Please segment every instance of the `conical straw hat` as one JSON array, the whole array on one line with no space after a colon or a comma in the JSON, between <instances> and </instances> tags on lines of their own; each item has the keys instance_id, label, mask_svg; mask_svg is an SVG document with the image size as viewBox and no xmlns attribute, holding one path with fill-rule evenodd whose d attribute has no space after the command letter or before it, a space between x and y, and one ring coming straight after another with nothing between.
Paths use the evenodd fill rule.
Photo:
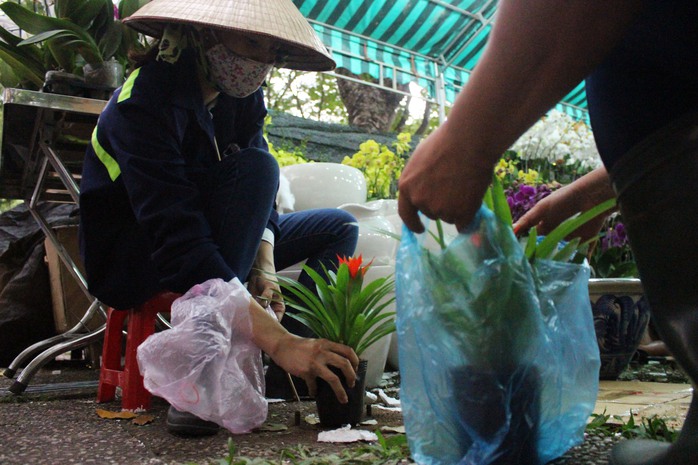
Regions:
<instances>
[{"instance_id":1,"label":"conical straw hat","mask_svg":"<svg viewBox=\"0 0 698 465\"><path fill-rule=\"evenodd\" d=\"M286 68L311 71L325 71L334 69L336 65L330 54L310 25L291 0L152 0L123 21L141 33L155 37L160 37L166 23L187 23L212 28L257 34L277 39L283 43L284 64L279 64Z\"/></svg>"}]
</instances>

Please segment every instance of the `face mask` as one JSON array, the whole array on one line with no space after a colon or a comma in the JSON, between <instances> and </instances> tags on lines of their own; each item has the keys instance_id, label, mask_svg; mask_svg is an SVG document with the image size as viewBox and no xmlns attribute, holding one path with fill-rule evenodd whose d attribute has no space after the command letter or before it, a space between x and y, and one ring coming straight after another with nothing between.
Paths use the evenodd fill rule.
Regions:
<instances>
[{"instance_id":1,"label":"face mask","mask_svg":"<svg viewBox=\"0 0 698 465\"><path fill-rule=\"evenodd\" d=\"M211 80L216 84L218 90L232 97L241 98L249 96L259 88L271 70L274 65L262 63L236 55L222 44L217 44L205 52L209 67Z\"/></svg>"}]
</instances>

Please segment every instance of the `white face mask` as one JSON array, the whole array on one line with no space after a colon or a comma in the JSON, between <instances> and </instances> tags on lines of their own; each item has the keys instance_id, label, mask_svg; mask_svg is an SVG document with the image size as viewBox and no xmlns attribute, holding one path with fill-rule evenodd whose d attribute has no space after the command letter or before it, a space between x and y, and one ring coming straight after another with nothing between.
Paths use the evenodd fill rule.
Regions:
<instances>
[{"instance_id":1,"label":"white face mask","mask_svg":"<svg viewBox=\"0 0 698 465\"><path fill-rule=\"evenodd\" d=\"M211 80L215 83L220 91L232 97L241 98L249 96L260 87L273 67L273 64L261 63L235 54L222 44L216 44L205 52L209 67Z\"/></svg>"}]
</instances>

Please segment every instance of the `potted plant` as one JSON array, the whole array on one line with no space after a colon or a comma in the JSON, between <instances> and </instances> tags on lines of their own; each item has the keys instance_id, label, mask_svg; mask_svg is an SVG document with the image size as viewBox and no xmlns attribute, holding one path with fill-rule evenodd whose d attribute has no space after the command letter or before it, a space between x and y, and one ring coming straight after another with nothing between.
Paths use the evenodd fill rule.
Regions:
<instances>
[{"instance_id":1,"label":"potted plant","mask_svg":"<svg viewBox=\"0 0 698 465\"><path fill-rule=\"evenodd\" d=\"M137 0L122 0L116 7L111 0L55 0L52 17L49 10L43 13L32 11L11 0L0 4L0 8L19 29L27 32L31 36L24 38L13 34L4 28L0 28L0 59L12 67L12 71L21 86L34 89L43 87L47 71L61 71L81 77L85 73L92 73L102 79L113 80L114 76L105 72L114 68L123 70L127 64L128 49L145 47L144 40L134 31L124 25L119 18L133 13L144 2ZM106 61L115 66L104 67Z\"/></svg>"},{"instance_id":2,"label":"potted plant","mask_svg":"<svg viewBox=\"0 0 698 465\"><path fill-rule=\"evenodd\" d=\"M565 244L563 239L585 222L611 207L609 202L567 220L545 237L539 237L534 227L520 243L513 233L511 213L501 181L495 176L482 208L469 229L436 252L429 251L415 235L403 239L398 260L398 333L401 338L400 359L406 418L406 427L415 434L414 451L421 457L437 457L444 462L501 464L520 463L539 464L551 460L572 446L569 438L578 438L583 431L585 415L595 396L594 384L598 382L598 359L587 299L588 268L574 263L585 258L577 251L585 246L578 239ZM575 390L575 398L567 402L560 401L562 388ZM551 438L551 423L555 423L555 439Z\"/></svg>"},{"instance_id":3,"label":"potted plant","mask_svg":"<svg viewBox=\"0 0 698 465\"><path fill-rule=\"evenodd\" d=\"M394 281L392 276L381 277L365 284L364 277L371 264L362 265L364 260L360 257L339 257L340 262L336 271L323 267L325 277L307 266L302 267L316 285L314 291L295 280L281 276L277 276L288 306L297 312L286 314L305 325L319 337L351 347L359 357L370 346L381 338L395 331L394 312L384 311L394 300ZM349 398L348 404L340 404L330 386L324 380L318 379L316 401L320 423L324 427L337 427L347 424L356 424L362 419L367 365L367 360L361 360L357 372L357 379L353 388L348 387L340 370L331 368L340 378Z\"/></svg>"}]
</instances>

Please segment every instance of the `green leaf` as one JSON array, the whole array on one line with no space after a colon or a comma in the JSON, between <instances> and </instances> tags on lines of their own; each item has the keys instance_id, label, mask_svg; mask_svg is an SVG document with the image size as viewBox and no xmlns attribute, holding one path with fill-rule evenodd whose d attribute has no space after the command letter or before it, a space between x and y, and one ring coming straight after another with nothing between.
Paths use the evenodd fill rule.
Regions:
<instances>
[{"instance_id":1,"label":"green leaf","mask_svg":"<svg viewBox=\"0 0 698 465\"><path fill-rule=\"evenodd\" d=\"M21 46L31 44L36 44L52 38L65 37L74 36L72 32L67 30L51 30L34 35L28 38L23 40L16 45Z\"/></svg>"},{"instance_id":2,"label":"green leaf","mask_svg":"<svg viewBox=\"0 0 698 465\"><path fill-rule=\"evenodd\" d=\"M55 59L59 68L63 69L67 72L78 74L82 74L82 66L76 63L76 52L58 41L49 41L46 43L46 47L50 52L51 56Z\"/></svg>"},{"instance_id":3,"label":"green leaf","mask_svg":"<svg viewBox=\"0 0 698 465\"><path fill-rule=\"evenodd\" d=\"M98 45L102 55L106 59L111 58L117 51L122 41L123 35L123 27L124 27L120 21L113 21L107 28L105 32L100 39Z\"/></svg>"},{"instance_id":4,"label":"green leaf","mask_svg":"<svg viewBox=\"0 0 698 465\"><path fill-rule=\"evenodd\" d=\"M125 18L130 16L147 3L150 0L122 0L118 5L119 14L119 18Z\"/></svg>"},{"instance_id":5,"label":"green leaf","mask_svg":"<svg viewBox=\"0 0 698 465\"><path fill-rule=\"evenodd\" d=\"M489 210L494 212L494 204L492 196L492 190L491 188L487 189L487 190L483 199L484 204Z\"/></svg>"},{"instance_id":6,"label":"green leaf","mask_svg":"<svg viewBox=\"0 0 698 465\"><path fill-rule=\"evenodd\" d=\"M75 24L70 21L37 14L15 3L8 1L0 5L0 8L17 26L33 35L44 33L56 30L65 30L73 33L75 40L69 43L69 46L74 47L83 57L89 64L99 64L103 61L98 47L93 38L88 34L86 30Z\"/></svg>"},{"instance_id":7,"label":"green leaf","mask_svg":"<svg viewBox=\"0 0 698 465\"><path fill-rule=\"evenodd\" d=\"M497 218L506 225L512 227L513 222L510 208L507 201L503 186L499 178L494 174L491 189L491 194L493 211Z\"/></svg>"},{"instance_id":8,"label":"green leaf","mask_svg":"<svg viewBox=\"0 0 698 465\"><path fill-rule=\"evenodd\" d=\"M394 319L384 322L378 326L371 332L369 336L362 340L356 348L355 351L358 355L362 354L365 350L381 338L388 335L395 331L395 323Z\"/></svg>"},{"instance_id":9,"label":"green leaf","mask_svg":"<svg viewBox=\"0 0 698 465\"><path fill-rule=\"evenodd\" d=\"M554 254L553 259L555 261L566 262L570 260L577 252L581 238L575 238L567 243L564 247Z\"/></svg>"},{"instance_id":10,"label":"green leaf","mask_svg":"<svg viewBox=\"0 0 698 465\"><path fill-rule=\"evenodd\" d=\"M89 28L90 26L105 6L105 0L55 0L55 13L58 18L70 20L78 26L85 29Z\"/></svg>"},{"instance_id":11,"label":"green leaf","mask_svg":"<svg viewBox=\"0 0 698 465\"><path fill-rule=\"evenodd\" d=\"M590 209L583 213L571 217L564 221L552 231L538 244L534 258L547 259L551 257L559 242L584 224L588 221L609 210L616 205L615 199L610 199Z\"/></svg>"},{"instance_id":12,"label":"green leaf","mask_svg":"<svg viewBox=\"0 0 698 465\"><path fill-rule=\"evenodd\" d=\"M13 71L18 78L32 82L38 88L42 88L46 71L41 65L35 61L27 54L18 53L16 47L13 48L8 46L4 43L0 42L0 58L11 67Z\"/></svg>"},{"instance_id":13,"label":"green leaf","mask_svg":"<svg viewBox=\"0 0 698 465\"><path fill-rule=\"evenodd\" d=\"M535 255L538 238L537 231L535 226L530 229L528 238L526 242L525 251L525 255L528 260L532 260Z\"/></svg>"}]
</instances>

